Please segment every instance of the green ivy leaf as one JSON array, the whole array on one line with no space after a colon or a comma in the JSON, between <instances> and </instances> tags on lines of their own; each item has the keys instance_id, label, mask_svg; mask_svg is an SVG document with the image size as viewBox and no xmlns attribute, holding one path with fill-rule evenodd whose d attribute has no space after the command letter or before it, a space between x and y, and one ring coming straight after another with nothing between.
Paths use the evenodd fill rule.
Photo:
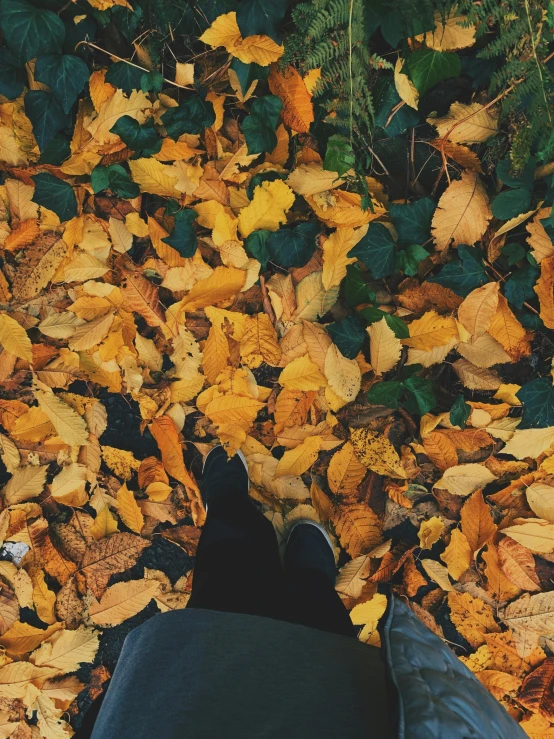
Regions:
<instances>
[{"instance_id":1,"label":"green ivy leaf","mask_svg":"<svg viewBox=\"0 0 554 739\"><path fill-rule=\"evenodd\" d=\"M397 268L403 271L406 275L413 276L417 274L420 263L430 255L422 246L415 244L411 245L407 246L405 250L401 251L397 254Z\"/></svg>"},{"instance_id":2,"label":"green ivy leaf","mask_svg":"<svg viewBox=\"0 0 554 739\"><path fill-rule=\"evenodd\" d=\"M551 378L544 377L535 379L524 385L517 391L516 395L523 405L523 415L522 420L518 428L522 429L535 428L542 428L554 426L554 387Z\"/></svg>"},{"instance_id":3,"label":"green ivy leaf","mask_svg":"<svg viewBox=\"0 0 554 739\"><path fill-rule=\"evenodd\" d=\"M236 19L243 38L254 35L266 35L273 39L276 43L280 43L281 37L279 31L279 27L283 19L289 4L289 0L243 0L238 5Z\"/></svg>"},{"instance_id":4,"label":"green ivy leaf","mask_svg":"<svg viewBox=\"0 0 554 739\"><path fill-rule=\"evenodd\" d=\"M102 166L98 166L92 171L91 178L91 186L95 194L107 189L112 190L118 197L128 199L137 197L140 192L140 187L130 179L130 175L120 164L113 164L106 167Z\"/></svg>"},{"instance_id":5,"label":"green ivy leaf","mask_svg":"<svg viewBox=\"0 0 554 739\"><path fill-rule=\"evenodd\" d=\"M147 92L152 91L156 93L160 93L163 87L165 81L163 75L157 71L152 71L147 73L142 74L140 82L140 88L142 92Z\"/></svg>"},{"instance_id":6,"label":"green ivy leaf","mask_svg":"<svg viewBox=\"0 0 554 739\"><path fill-rule=\"evenodd\" d=\"M458 258L447 264L443 267L438 275L426 278L428 282L436 283L448 288L460 296L465 297L474 289L484 284L489 281L480 252L476 248L461 244L457 248Z\"/></svg>"},{"instance_id":7,"label":"green ivy leaf","mask_svg":"<svg viewBox=\"0 0 554 739\"><path fill-rule=\"evenodd\" d=\"M59 100L65 113L69 113L79 94L83 89L89 78L89 69L85 62L77 56L66 54L61 55L49 55L41 56L37 59L35 67L35 77L38 81L48 85Z\"/></svg>"},{"instance_id":8,"label":"green ivy leaf","mask_svg":"<svg viewBox=\"0 0 554 739\"><path fill-rule=\"evenodd\" d=\"M161 240L177 250L181 256L185 258L192 257L196 251L197 247L197 236L194 228L193 223L197 216L196 210L188 209L182 209L175 214L175 226L171 235Z\"/></svg>"},{"instance_id":9,"label":"green ivy leaf","mask_svg":"<svg viewBox=\"0 0 554 739\"><path fill-rule=\"evenodd\" d=\"M162 115L161 120L166 129L168 136L176 141L183 133L195 134L201 134L205 128L212 126L215 121L215 112L212 103L203 99L200 95L192 95L179 105L168 110Z\"/></svg>"},{"instance_id":10,"label":"green ivy leaf","mask_svg":"<svg viewBox=\"0 0 554 739\"><path fill-rule=\"evenodd\" d=\"M449 416L450 423L454 426L458 426L463 429L471 413L472 407L466 403L463 394L461 393L457 395L457 396L451 408Z\"/></svg>"},{"instance_id":11,"label":"green ivy leaf","mask_svg":"<svg viewBox=\"0 0 554 739\"><path fill-rule=\"evenodd\" d=\"M517 243L513 242L505 245L502 249L502 256L506 257L508 264L508 266L512 266L523 259L526 255L526 251L524 247Z\"/></svg>"},{"instance_id":12,"label":"green ivy leaf","mask_svg":"<svg viewBox=\"0 0 554 739\"><path fill-rule=\"evenodd\" d=\"M492 212L495 217L501 220L508 220L515 217L520 214L529 210L531 202L531 193L528 189L518 188L519 189L507 190L496 196L492 202Z\"/></svg>"},{"instance_id":13,"label":"green ivy leaf","mask_svg":"<svg viewBox=\"0 0 554 739\"><path fill-rule=\"evenodd\" d=\"M76 197L73 189L69 183L56 177L50 173L42 172L32 177L35 184L35 190L32 200L39 205L44 207L54 212L59 217L62 222L69 220L77 215L78 210Z\"/></svg>"},{"instance_id":14,"label":"green ivy leaf","mask_svg":"<svg viewBox=\"0 0 554 739\"><path fill-rule=\"evenodd\" d=\"M26 93L24 99L25 111L32 124L34 136L41 151L42 152L53 137L66 126L69 120L59 103L53 94L42 90L33 90Z\"/></svg>"},{"instance_id":15,"label":"green ivy leaf","mask_svg":"<svg viewBox=\"0 0 554 739\"><path fill-rule=\"evenodd\" d=\"M398 234L398 245L405 246L416 243L422 244L430 239L431 233L431 224L436 205L430 198L421 198L411 203L390 205L390 216Z\"/></svg>"},{"instance_id":16,"label":"green ivy leaf","mask_svg":"<svg viewBox=\"0 0 554 739\"><path fill-rule=\"evenodd\" d=\"M403 104L399 106L402 101L396 90L393 75L389 75L384 75L377 83L375 87L375 124L383 129L386 135L391 138L397 137L403 133L409 128L417 126L422 116L415 110L409 106ZM393 109L396 110L392 116Z\"/></svg>"},{"instance_id":17,"label":"green ivy leaf","mask_svg":"<svg viewBox=\"0 0 554 739\"><path fill-rule=\"evenodd\" d=\"M540 270L528 264L526 264L516 270L504 284L504 294L509 302L519 309L523 308L525 301L536 297L533 288L540 275Z\"/></svg>"},{"instance_id":18,"label":"green ivy leaf","mask_svg":"<svg viewBox=\"0 0 554 739\"><path fill-rule=\"evenodd\" d=\"M17 60L7 48L0 48L0 94L11 100L18 97L22 93L26 83L26 78L24 72L20 67Z\"/></svg>"},{"instance_id":19,"label":"green ivy leaf","mask_svg":"<svg viewBox=\"0 0 554 739\"><path fill-rule=\"evenodd\" d=\"M461 71L461 64L459 56L452 52L446 52L436 51L432 49L423 48L412 52L407 58L406 63L410 76L418 92L423 95L436 84L441 81L450 78L459 76Z\"/></svg>"},{"instance_id":20,"label":"green ivy leaf","mask_svg":"<svg viewBox=\"0 0 554 739\"><path fill-rule=\"evenodd\" d=\"M526 163L522 172L518 175L512 174L512 163L509 157L499 161L496 167L496 174L498 179L510 188L520 188L532 190L534 186L534 175L537 164L535 158L531 157Z\"/></svg>"},{"instance_id":21,"label":"green ivy leaf","mask_svg":"<svg viewBox=\"0 0 554 739\"><path fill-rule=\"evenodd\" d=\"M65 36L65 27L61 19L52 11L35 7L24 0L3 0L0 4L0 27L3 32L6 43L20 63L24 63L42 54L60 52Z\"/></svg>"},{"instance_id":22,"label":"green ivy leaf","mask_svg":"<svg viewBox=\"0 0 554 739\"><path fill-rule=\"evenodd\" d=\"M376 298L375 294L368 286L364 278L364 274L358 264L352 264L347 266L347 272L344 287L344 293L345 299L349 307L355 307L361 304L366 303L375 302Z\"/></svg>"},{"instance_id":23,"label":"green ivy leaf","mask_svg":"<svg viewBox=\"0 0 554 739\"><path fill-rule=\"evenodd\" d=\"M403 382L404 388L407 392L407 397L405 402L405 406L408 412L421 415L422 416L431 411L436 406L436 399L431 381L417 375L413 375Z\"/></svg>"},{"instance_id":24,"label":"green ivy leaf","mask_svg":"<svg viewBox=\"0 0 554 739\"><path fill-rule=\"evenodd\" d=\"M329 137L327 144L323 167L327 171L337 172L340 178L347 172L355 167L356 161L356 156L350 143L345 137L336 134Z\"/></svg>"},{"instance_id":25,"label":"green ivy leaf","mask_svg":"<svg viewBox=\"0 0 554 739\"><path fill-rule=\"evenodd\" d=\"M370 223L366 234L348 254L349 257L355 257L370 269L375 278L386 277L394 272L395 262L396 248L394 240L390 232L383 224L377 223Z\"/></svg>"},{"instance_id":26,"label":"green ivy leaf","mask_svg":"<svg viewBox=\"0 0 554 739\"><path fill-rule=\"evenodd\" d=\"M367 397L369 404L383 405L389 408L396 409L400 407L401 399L404 392L403 382L397 381L382 381L373 385L368 392Z\"/></svg>"},{"instance_id":27,"label":"green ivy leaf","mask_svg":"<svg viewBox=\"0 0 554 739\"><path fill-rule=\"evenodd\" d=\"M271 234L267 240L267 248L269 252L271 261L285 268L304 266L314 253L316 246L316 237L321 229L320 224L316 222L305 222L294 226L286 226Z\"/></svg>"},{"instance_id":28,"label":"green ivy leaf","mask_svg":"<svg viewBox=\"0 0 554 739\"><path fill-rule=\"evenodd\" d=\"M71 156L70 140L61 133L57 133L50 140L44 149L40 152L39 164L50 164L57 167L61 166L63 162Z\"/></svg>"},{"instance_id":29,"label":"green ivy leaf","mask_svg":"<svg viewBox=\"0 0 554 739\"><path fill-rule=\"evenodd\" d=\"M342 354L349 359L354 359L360 351L367 336L363 322L355 315L351 315L326 327L334 343Z\"/></svg>"},{"instance_id":30,"label":"green ivy leaf","mask_svg":"<svg viewBox=\"0 0 554 739\"><path fill-rule=\"evenodd\" d=\"M281 100L276 96L270 94L254 100L250 108L250 114L244 119L242 128L245 138L249 154L257 154L273 151L277 144L277 137L275 131L283 105Z\"/></svg>"},{"instance_id":31,"label":"green ivy leaf","mask_svg":"<svg viewBox=\"0 0 554 739\"><path fill-rule=\"evenodd\" d=\"M243 95L245 95L252 83L256 80L264 80L268 78L270 69L269 66L263 67L255 63L248 64L241 61L237 58L233 58L230 68L232 70L236 73L241 89Z\"/></svg>"},{"instance_id":32,"label":"green ivy leaf","mask_svg":"<svg viewBox=\"0 0 554 739\"><path fill-rule=\"evenodd\" d=\"M144 71L124 62L115 62L110 65L105 76L105 81L129 95L135 90L141 90L141 81Z\"/></svg>"},{"instance_id":33,"label":"green ivy leaf","mask_svg":"<svg viewBox=\"0 0 554 739\"><path fill-rule=\"evenodd\" d=\"M268 239L272 232L263 229L252 232L245 240L244 246L248 254L250 254L260 262L262 271L263 271L267 268L267 264L271 257L267 244Z\"/></svg>"},{"instance_id":34,"label":"green ivy leaf","mask_svg":"<svg viewBox=\"0 0 554 739\"><path fill-rule=\"evenodd\" d=\"M126 146L136 152L141 152L141 156L149 156L156 153L161 149L162 141L155 130L154 119L150 118L142 125L136 120L129 115L121 116L109 131L119 136Z\"/></svg>"},{"instance_id":35,"label":"green ivy leaf","mask_svg":"<svg viewBox=\"0 0 554 739\"><path fill-rule=\"evenodd\" d=\"M400 318L372 306L369 306L359 310L359 314L362 315L369 324L380 321L384 317L387 324L393 331L396 337L402 339L409 338L409 330L407 324Z\"/></svg>"}]
</instances>

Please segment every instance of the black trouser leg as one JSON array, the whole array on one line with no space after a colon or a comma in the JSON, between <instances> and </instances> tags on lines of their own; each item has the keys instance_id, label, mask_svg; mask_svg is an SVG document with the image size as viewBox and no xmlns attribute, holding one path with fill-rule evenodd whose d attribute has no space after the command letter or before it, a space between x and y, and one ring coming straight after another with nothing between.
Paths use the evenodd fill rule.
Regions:
<instances>
[{"instance_id":1,"label":"black trouser leg","mask_svg":"<svg viewBox=\"0 0 554 739\"><path fill-rule=\"evenodd\" d=\"M357 637L357 630L352 623L349 614L341 600L328 576L322 572L313 568L288 566L285 573L289 610L289 616L286 620L321 630L345 636Z\"/></svg>"},{"instance_id":2,"label":"black trouser leg","mask_svg":"<svg viewBox=\"0 0 554 739\"><path fill-rule=\"evenodd\" d=\"M227 496L209 505L207 519L199 542L196 556L191 597L187 607L242 613L282 619L285 612L284 579L276 535L272 525L256 508L249 498Z\"/></svg>"}]
</instances>

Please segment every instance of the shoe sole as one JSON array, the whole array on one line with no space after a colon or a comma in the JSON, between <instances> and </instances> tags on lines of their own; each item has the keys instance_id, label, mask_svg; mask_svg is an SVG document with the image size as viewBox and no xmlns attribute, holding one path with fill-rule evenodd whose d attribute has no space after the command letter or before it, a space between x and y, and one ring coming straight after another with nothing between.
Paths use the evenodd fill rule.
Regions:
<instances>
[{"instance_id":1,"label":"shoe sole","mask_svg":"<svg viewBox=\"0 0 554 739\"><path fill-rule=\"evenodd\" d=\"M311 519L304 518L294 522L290 529L288 533L287 540L287 545L293 532L296 527L302 524L307 524L313 526L321 531L330 547L334 558L335 556L335 550L329 535L324 526Z\"/></svg>"}]
</instances>

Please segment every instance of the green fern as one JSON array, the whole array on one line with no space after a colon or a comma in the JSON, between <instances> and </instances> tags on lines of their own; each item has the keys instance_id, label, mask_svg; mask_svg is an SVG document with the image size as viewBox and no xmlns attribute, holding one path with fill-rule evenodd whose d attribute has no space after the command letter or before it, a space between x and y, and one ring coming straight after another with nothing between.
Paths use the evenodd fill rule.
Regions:
<instances>
[{"instance_id":1,"label":"green fern","mask_svg":"<svg viewBox=\"0 0 554 739\"><path fill-rule=\"evenodd\" d=\"M513 135L510 153L513 168L516 172L522 168L532 152L537 152L545 160L554 153L552 111L554 103L554 76L545 63L550 53L553 39L552 29L546 22L548 1L544 0L461 0L459 10L468 16L468 23L476 25L478 38L495 31L495 37L484 46L477 56L486 59L501 58L504 64L492 75L489 92L493 97L501 96L502 117L510 123L517 120L517 126L512 126L514 131L525 130L525 135Z\"/></svg>"}]
</instances>

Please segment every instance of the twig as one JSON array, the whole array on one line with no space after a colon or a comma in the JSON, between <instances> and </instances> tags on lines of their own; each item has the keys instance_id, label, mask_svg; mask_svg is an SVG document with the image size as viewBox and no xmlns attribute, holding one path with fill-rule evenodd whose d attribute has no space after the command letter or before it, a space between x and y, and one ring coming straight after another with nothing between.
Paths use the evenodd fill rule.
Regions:
<instances>
[{"instance_id":1,"label":"twig","mask_svg":"<svg viewBox=\"0 0 554 739\"><path fill-rule=\"evenodd\" d=\"M350 118L349 122L350 128L350 144L352 147L353 135L353 81L352 58L352 28L353 12L354 0L350 0L348 29L349 47L349 72L350 94Z\"/></svg>"},{"instance_id":2,"label":"twig","mask_svg":"<svg viewBox=\"0 0 554 739\"><path fill-rule=\"evenodd\" d=\"M152 71L135 63L120 57L102 48L91 42L85 41L81 41L75 46L75 50L81 45L86 45L97 50L102 52L119 61L134 67L148 74ZM182 89L191 90L195 89L193 87L181 85L172 80L163 77L164 81L173 86Z\"/></svg>"}]
</instances>

